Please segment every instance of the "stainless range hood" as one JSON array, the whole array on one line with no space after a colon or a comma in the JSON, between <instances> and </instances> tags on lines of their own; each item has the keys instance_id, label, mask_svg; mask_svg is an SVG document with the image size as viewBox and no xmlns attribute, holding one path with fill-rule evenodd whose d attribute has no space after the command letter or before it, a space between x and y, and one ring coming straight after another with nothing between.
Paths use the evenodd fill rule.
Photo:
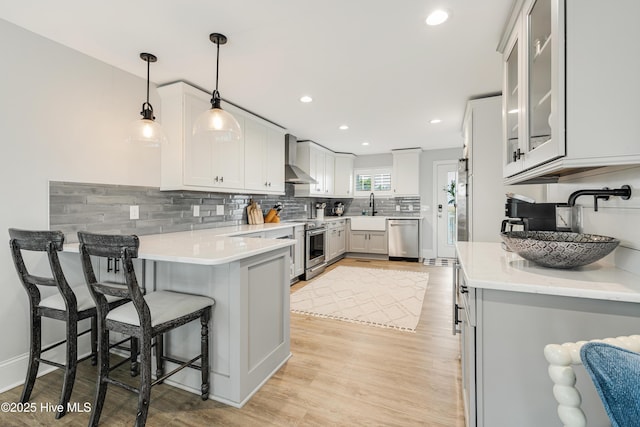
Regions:
<instances>
[{"instance_id":1,"label":"stainless range hood","mask_svg":"<svg viewBox=\"0 0 640 427\"><path fill-rule=\"evenodd\" d=\"M286 134L285 137L285 182L296 184L317 184L317 181L301 169L295 165L296 161L297 139L294 135Z\"/></svg>"}]
</instances>

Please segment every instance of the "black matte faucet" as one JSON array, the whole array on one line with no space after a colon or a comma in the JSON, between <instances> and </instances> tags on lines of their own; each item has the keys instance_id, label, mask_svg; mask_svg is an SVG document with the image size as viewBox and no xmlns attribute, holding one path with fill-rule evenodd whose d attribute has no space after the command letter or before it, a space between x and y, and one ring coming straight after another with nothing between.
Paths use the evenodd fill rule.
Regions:
<instances>
[{"instance_id":1,"label":"black matte faucet","mask_svg":"<svg viewBox=\"0 0 640 427\"><path fill-rule=\"evenodd\" d=\"M610 189L606 187L602 189L588 189L575 191L570 196L567 204L570 206L574 206L577 198L585 195L594 196L594 211L598 211L598 199L609 200L609 196L619 196L623 200L628 200L631 196L631 187L628 185L624 185L617 189Z\"/></svg>"},{"instance_id":2,"label":"black matte faucet","mask_svg":"<svg viewBox=\"0 0 640 427\"><path fill-rule=\"evenodd\" d=\"M370 195L369 205L371 209L371 215L374 216L377 212L375 209L375 196L373 192L371 192Z\"/></svg>"}]
</instances>

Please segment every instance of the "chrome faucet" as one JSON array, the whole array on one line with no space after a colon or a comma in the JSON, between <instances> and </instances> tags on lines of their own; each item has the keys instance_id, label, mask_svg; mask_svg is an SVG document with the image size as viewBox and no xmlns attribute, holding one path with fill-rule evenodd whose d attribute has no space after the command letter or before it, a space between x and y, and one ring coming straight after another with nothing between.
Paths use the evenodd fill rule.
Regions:
<instances>
[{"instance_id":1,"label":"chrome faucet","mask_svg":"<svg viewBox=\"0 0 640 427\"><path fill-rule=\"evenodd\" d=\"M628 185L624 185L617 189L610 189L606 187L602 189L588 189L575 191L570 196L567 203L570 207L575 206L576 199L581 196L587 195L590 196L594 196L594 211L598 211L598 199L609 200L609 196L619 196L623 200L628 200L631 196L631 187Z\"/></svg>"},{"instance_id":2,"label":"chrome faucet","mask_svg":"<svg viewBox=\"0 0 640 427\"><path fill-rule=\"evenodd\" d=\"M370 194L369 205L370 209L371 207L371 216L374 216L377 212L375 209L375 196L373 192L371 192Z\"/></svg>"}]
</instances>

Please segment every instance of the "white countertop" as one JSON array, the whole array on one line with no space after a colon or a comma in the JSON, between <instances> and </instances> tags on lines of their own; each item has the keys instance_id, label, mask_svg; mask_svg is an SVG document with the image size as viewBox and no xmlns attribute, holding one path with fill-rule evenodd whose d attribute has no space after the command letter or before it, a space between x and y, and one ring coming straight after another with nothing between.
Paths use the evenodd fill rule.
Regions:
<instances>
[{"instance_id":1,"label":"white countertop","mask_svg":"<svg viewBox=\"0 0 640 427\"><path fill-rule=\"evenodd\" d=\"M245 225L229 227L140 236L139 258L148 260L185 263L205 265L220 265L268 252L277 249L292 246L297 242L293 239L273 239L242 237L237 235L243 233L250 233L291 227L299 223L277 223L275 224ZM64 252L79 252L79 243L68 243L64 245Z\"/></svg>"},{"instance_id":2,"label":"white countertop","mask_svg":"<svg viewBox=\"0 0 640 427\"><path fill-rule=\"evenodd\" d=\"M567 270L542 267L524 259L514 253L503 250L500 243L474 242L456 242L458 257L467 285L475 288L532 293L617 301L640 302L640 276L617 268L613 265L600 261L580 268Z\"/></svg>"},{"instance_id":3,"label":"white countertop","mask_svg":"<svg viewBox=\"0 0 640 427\"><path fill-rule=\"evenodd\" d=\"M397 215L393 216L385 215L377 215L374 217L382 217L389 220L402 219L407 219L420 220L424 219L424 216L406 216ZM358 215L349 215L351 216L347 216L339 217L345 219L349 219L355 217L361 217ZM325 221L328 218L339 218L337 217L325 217ZM370 215L365 215L368 216Z\"/></svg>"}]
</instances>

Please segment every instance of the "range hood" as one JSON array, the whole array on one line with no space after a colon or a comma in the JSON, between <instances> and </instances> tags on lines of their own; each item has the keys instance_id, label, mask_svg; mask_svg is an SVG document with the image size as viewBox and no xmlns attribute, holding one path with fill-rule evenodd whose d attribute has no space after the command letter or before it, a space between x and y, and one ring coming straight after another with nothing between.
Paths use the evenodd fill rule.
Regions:
<instances>
[{"instance_id":1,"label":"range hood","mask_svg":"<svg viewBox=\"0 0 640 427\"><path fill-rule=\"evenodd\" d=\"M285 182L296 184L317 184L317 181L311 177L311 176L295 165L296 161L297 139L294 135L286 134L285 137Z\"/></svg>"}]
</instances>

